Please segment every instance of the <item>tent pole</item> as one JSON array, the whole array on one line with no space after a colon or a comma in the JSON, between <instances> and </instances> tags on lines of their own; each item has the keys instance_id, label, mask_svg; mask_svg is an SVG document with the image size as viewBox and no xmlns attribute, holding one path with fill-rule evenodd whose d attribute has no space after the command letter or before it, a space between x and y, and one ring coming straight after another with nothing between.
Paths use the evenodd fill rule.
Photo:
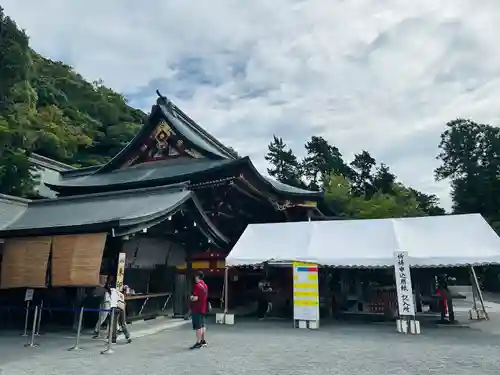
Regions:
<instances>
[{"instance_id":1,"label":"tent pole","mask_svg":"<svg viewBox=\"0 0 500 375\"><path fill-rule=\"evenodd\" d=\"M228 312L228 285L229 279L228 275L229 271L229 267L227 265L225 269L224 286L224 314L227 314Z\"/></svg>"},{"instance_id":2,"label":"tent pole","mask_svg":"<svg viewBox=\"0 0 500 375\"><path fill-rule=\"evenodd\" d=\"M470 267L471 271L474 281L474 287L476 288L477 294L479 298L483 312L484 312L486 320L489 320L489 316L485 308L482 294L475 271L474 267L471 265Z\"/></svg>"},{"instance_id":3,"label":"tent pole","mask_svg":"<svg viewBox=\"0 0 500 375\"><path fill-rule=\"evenodd\" d=\"M477 310L477 304L476 300L477 296L477 292L476 290L474 278L472 273L471 269L469 269L470 279L472 290L473 306L473 310Z\"/></svg>"}]
</instances>

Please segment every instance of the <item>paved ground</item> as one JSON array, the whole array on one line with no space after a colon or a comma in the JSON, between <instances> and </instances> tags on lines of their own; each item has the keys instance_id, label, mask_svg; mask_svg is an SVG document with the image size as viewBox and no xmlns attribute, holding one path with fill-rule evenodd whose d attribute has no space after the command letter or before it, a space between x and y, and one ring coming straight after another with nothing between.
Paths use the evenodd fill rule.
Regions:
<instances>
[{"instance_id":1,"label":"paved ground","mask_svg":"<svg viewBox=\"0 0 500 375\"><path fill-rule=\"evenodd\" d=\"M65 345L47 344L35 349L23 348L19 338L12 337L12 343L17 340L16 355L9 354L0 348L0 366L6 375L59 375L98 375L142 375L197 374L201 375L272 374L278 375L365 374L375 375L386 374L451 374L455 375L486 374L498 374L500 370L500 337L466 328L427 328L420 337L406 336L395 333L395 327L375 324L367 325L339 324L324 326L318 331L293 330L287 322L238 322L235 326L218 326L211 324L208 328L209 348L192 351L186 349L193 341L192 331L184 327L137 339L130 345L117 345L115 354L108 356L99 355L102 343L88 340L83 344L84 350L78 353L65 351Z\"/></svg>"}]
</instances>

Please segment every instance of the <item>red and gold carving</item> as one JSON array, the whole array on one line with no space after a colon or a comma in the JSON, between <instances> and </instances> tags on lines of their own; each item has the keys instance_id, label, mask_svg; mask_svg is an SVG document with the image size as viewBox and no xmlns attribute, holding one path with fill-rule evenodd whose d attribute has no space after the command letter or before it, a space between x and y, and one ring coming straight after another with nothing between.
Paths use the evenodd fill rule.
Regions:
<instances>
[{"instance_id":1,"label":"red and gold carving","mask_svg":"<svg viewBox=\"0 0 500 375\"><path fill-rule=\"evenodd\" d=\"M147 162L171 159L183 156L187 156L198 159L204 157L198 151L186 148L183 140L179 138L177 134L167 122L162 121L155 128L152 133L140 147L138 151L126 162L122 166L126 167Z\"/></svg>"}]
</instances>

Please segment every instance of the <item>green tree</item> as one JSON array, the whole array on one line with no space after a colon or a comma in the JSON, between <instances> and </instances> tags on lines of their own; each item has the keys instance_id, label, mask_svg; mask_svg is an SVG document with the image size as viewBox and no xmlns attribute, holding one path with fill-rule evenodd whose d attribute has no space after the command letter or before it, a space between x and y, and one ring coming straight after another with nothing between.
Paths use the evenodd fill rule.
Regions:
<instances>
[{"instance_id":1,"label":"green tree","mask_svg":"<svg viewBox=\"0 0 500 375\"><path fill-rule=\"evenodd\" d=\"M500 218L500 182L497 177L500 173L500 128L476 123L470 120L458 119L447 123L447 128L441 136L439 160L441 161L441 166L435 170L437 180L451 179L453 206L453 211L457 213L480 213L487 218L491 219Z\"/></svg>"},{"instance_id":2,"label":"green tree","mask_svg":"<svg viewBox=\"0 0 500 375\"><path fill-rule=\"evenodd\" d=\"M351 203L351 210L353 213L353 217L363 219L393 218L423 216L422 212L418 209L418 203L414 197L410 195L409 196L391 195L378 192L373 195L371 199L368 200L357 197L354 198Z\"/></svg>"},{"instance_id":3,"label":"green tree","mask_svg":"<svg viewBox=\"0 0 500 375\"><path fill-rule=\"evenodd\" d=\"M359 196L353 195L352 185L344 176L330 176L325 184L325 199L330 206L342 213L342 216L361 219L393 218L400 217L412 217L426 215L420 209L417 201L413 194L408 189L401 185L396 183L392 188L393 194L385 194L381 192L377 192L368 199L364 196Z\"/></svg>"},{"instance_id":4,"label":"green tree","mask_svg":"<svg viewBox=\"0 0 500 375\"><path fill-rule=\"evenodd\" d=\"M146 116L142 111L129 107L123 96L104 86L102 82L87 82L69 66L59 61L53 61L45 58L30 49L27 35L0 9L0 140L2 147L0 151L0 192L19 195L31 194L30 189L34 185L33 172L29 167L28 154L34 152L77 166L85 166L103 163L110 159L134 137Z\"/></svg>"},{"instance_id":5,"label":"green tree","mask_svg":"<svg viewBox=\"0 0 500 375\"><path fill-rule=\"evenodd\" d=\"M269 175L275 178L279 181L292 186L303 187L304 185L301 180L300 165L297 158L291 149L284 143L283 139L273 136L273 141L268 146L268 152L265 157L265 160L269 162L272 167L267 169Z\"/></svg>"},{"instance_id":6,"label":"green tree","mask_svg":"<svg viewBox=\"0 0 500 375\"><path fill-rule=\"evenodd\" d=\"M334 174L349 177L352 175L352 171L343 159L342 155L337 147L330 145L323 137L313 136L305 145L306 152L307 154L302 163L305 177L310 181L310 187L314 189L318 189L322 187L324 179L331 174Z\"/></svg>"},{"instance_id":7,"label":"green tree","mask_svg":"<svg viewBox=\"0 0 500 375\"><path fill-rule=\"evenodd\" d=\"M432 194L426 194L411 188L409 189L417 201L419 205L419 209L426 214L430 216L443 215L445 214L445 210L439 205L439 199L436 195Z\"/></svg>"},{"instance_id":8,"label":"green tree","mask_svg":"<svg viewBox=\"0 0 500 375\"><path fill-rule=\"evenodd\" d=\"M361 153L355 155L354 160L350 164L355 173L352 178L353 189L353 193L358 196L371 197L375 192L373 184L373 179L372 170L376 164L376 160L372 157L368 151L363 150Z\"/></svg>"},{"instance_id":9,"label":"green tree","mask_svg":"<svg viewBox=\"0 0 500 375\"><path fill-rule=\"evenodd\" d=\"M18 132L12 130L6 118L0 117L0 192L7 194L19 196L25 196L31 194L35 185L35 181L36 173L28 159L27 155L23 148L24 136Z\"/></svg>"},{"instance_id":10,"label":"green tree","mask_svg":"<svg viewBox=\"0 0 500 375\"><path fill-rule=\"evenodd\" d=\"M390 194L394 192L392 190L396 180L396 176L392 173L391 173L389 168L386 164L382 163L377 169L372 179L374 191L379 191L385 194Z\"/></svg>"},{"instance_id":11,"label":"green tree","mask_svg":"<svg viewBox=\"0 0 500 375\"><path fill-rule=\"evenodd\" d=\"M351 184L344 176L336 175L329 175L324 181L325 201L332 211L343 217L350 217L352 214L351 209L352 191Z\"/></svg>"},{"instance_id":12,"label":"green tree","mask_svg":"<svg viewBox=\"0 0 500 375\"><path fill-rule=\"evenodd\" d=\"M30 73L31 61L29 51L28 38L24 32L19 29L13 20L5 15L3 10L0 6L0 113L4 112L13 103L13 99L28 99L23 97L23 87L30 78Z\"/></svg>"}]
</instances>

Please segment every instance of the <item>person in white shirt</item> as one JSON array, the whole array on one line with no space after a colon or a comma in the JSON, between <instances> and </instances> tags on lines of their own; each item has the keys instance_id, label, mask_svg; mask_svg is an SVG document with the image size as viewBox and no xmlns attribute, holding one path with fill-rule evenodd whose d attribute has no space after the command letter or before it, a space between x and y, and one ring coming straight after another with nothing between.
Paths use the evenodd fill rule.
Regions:
<instances>
[{"instance_id":1,"label":"person in white shirt","mask_svg":"<svg viewBox=\"0 0 500 375\"><path fill-rule=\"evenodd\" d=\"M123 293L116 288L110 288L110 305L115 314L115 322L112 328L112 342L116 344L117 336L117 325L119 325L126 338L128 344L132 342L126 321L126 315L125 311L126 307L125 302L125 297Z\"/></svg>"},{"instance_id":2,"label":"person in white shirt","mask_svg":"<svg viewBox=\"0 0 500 375\"><path fill-rule=\"evenodd\" d=\"M104 295L102 296L102 300L100 305L99 308L105 310L109 310L107 311L103 311L99 312L99 316L94 329L94 334L93 338L99 338L100 336L100 331L103 324L106 320L108 318L110 307L111 309L110 300L111 300L109 284L108 280L104 286L105 292L104 290Z\"/></svg>"}]
</instances>

